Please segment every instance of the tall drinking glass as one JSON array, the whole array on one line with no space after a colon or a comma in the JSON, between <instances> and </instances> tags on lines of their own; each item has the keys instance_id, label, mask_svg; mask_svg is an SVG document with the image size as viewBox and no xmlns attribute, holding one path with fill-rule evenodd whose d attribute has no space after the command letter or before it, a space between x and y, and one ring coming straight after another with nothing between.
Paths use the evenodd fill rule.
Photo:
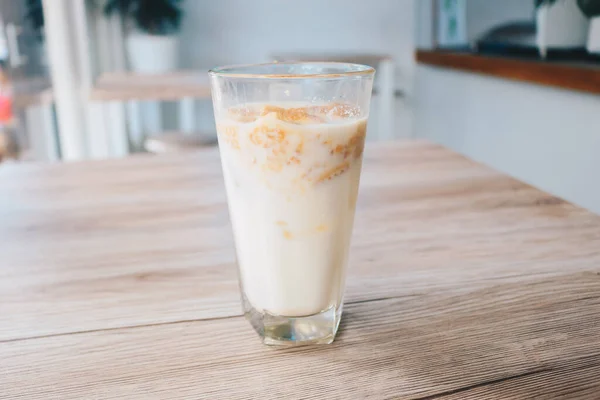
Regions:
<instances>
[{"instance_id":1,"label":"tall drinking glass","mask_svg":"<svg viewBox=\"0 0 600 400\"><path fill-rule=\"evenodd\" d=\"M332 343L337 331L341 316L348 255L356 204L374 71L372 67L341 63L276 63L270 64L224 67L210 71L215 118L217 126L219 145L238 262L243 305L246 316L266 344Z\"/></svg>"}]
</instances>

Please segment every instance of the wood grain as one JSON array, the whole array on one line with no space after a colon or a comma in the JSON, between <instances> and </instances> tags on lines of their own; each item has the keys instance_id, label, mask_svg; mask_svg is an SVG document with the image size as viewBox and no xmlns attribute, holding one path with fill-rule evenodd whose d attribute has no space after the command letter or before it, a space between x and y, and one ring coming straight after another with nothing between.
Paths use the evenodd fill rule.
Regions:
<instances>
[{"instance_id":1,"label":"wood grain","mask_svg":"<svg viewBox=\"0 0 600 400\"><path fill-rule=\"evenodd\" d=\"M274 349L261 345L242 317L131 328L10 342L0 345L0 354L5 373L0 376L1 398L125 399L360 399L491 398L574 398L573 391L578 390L582 398L595 399L600 390L600 381L595 374L600 366L600 276L590 272L537 281L529 284L511 283L459 295L427 295L417 298L399 298L355 304L348 306L340 336L332 346Z\"/></svg>"},{"instance_id":2,"label":"wood grain","mask_svg":"<svg viewBox=\"0 0 600 400\"><path fill-rule=\"evenodd\" d=\"M502 78L591 93L600 95L600 66L596 64L572 63L571 64L495 56L435 50L416 50L415 57L418 63L484 74Z\"/></svg>"},{"instance_id":3,"label":"wood grain","mask_svg":"<svg viewBox=\"0 0 600 400\"><path fill-rule=\"evenodd\" d=\"M217 149L194 153L75 164L14 166L0 169L0 185L8 196L0 197L0 235L3 256L0 260L0 340L167 322L240 315L237 273ZM346 299L350 302L401 296L414 296L447 290L457 294L506 282L522 282L575 271L596 270L600 264L600 217L476 164L437 145L415 142L377 145L367 148L352 247Z\"/></svg>"},{"instance_id":4,"label":"wood grain","mask_svg":"<svg viewBox=\"0 0 600 400\"><path fill-rule=\"evenodd\" d=\"M55 165L12 165L0 167L0 346L0 399L29 398L92 399L305 398L534 398L597 398L600 383L596 378L600 361L600 217L475 163L434 144L420 142L372 144L366 149L347 287L347 303L342 332L333 346L276 350L262 346L241 316L233 249L217 149L185 154L131 157L127 159Z\"/></svg>"},{"instance_id":5,"label":"wood grain","mask_svg":"<svg viewBox=\"0 0 600 400\"><path fill-rule=\"evenodd\" d=\"M152 100L173 101L188 97L193 98L210 98L211 94L207 71L177 71L163 74L143 74L127 72L122 72L105 74L99 77L90 91L89 96L90 101L118 101L141 100Z\"/></svg>"}]
</instances>

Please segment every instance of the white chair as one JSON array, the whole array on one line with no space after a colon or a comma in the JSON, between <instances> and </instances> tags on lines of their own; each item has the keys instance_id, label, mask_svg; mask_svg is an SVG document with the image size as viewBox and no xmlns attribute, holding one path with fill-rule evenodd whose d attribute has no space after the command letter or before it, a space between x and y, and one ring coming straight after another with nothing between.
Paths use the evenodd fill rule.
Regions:
<instances>
[{"instance_id":1,"label":"white chair","mask_svg":"<svg viewBox=\"0 0 600 400\"><path fill-rule=\"evenodd\" d=\"M190 151L202 148L215 146L217 142L216 137L203 134L191 134L183 132L178 132L172 131L149 137L144 142L144 149L148 152L156 154Z\"/></svg>"}]
</instances>

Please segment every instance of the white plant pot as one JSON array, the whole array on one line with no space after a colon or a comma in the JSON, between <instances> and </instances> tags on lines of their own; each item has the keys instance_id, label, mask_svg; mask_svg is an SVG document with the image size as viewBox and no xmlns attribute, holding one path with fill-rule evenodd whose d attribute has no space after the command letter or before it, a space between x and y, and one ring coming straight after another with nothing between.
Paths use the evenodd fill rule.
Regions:
<instances>
[{"instance_id":1,"label":"white plant pot","mask_svg":"<svg viewBox=\"0 0 600 400\"><path fill-rule=\"evenodd\" d=\"M536 10L536 23L537 27L536 42L541 56L545 57L548 49L567 49L584 48L587 41L589 21L586 16L582 13L575 0L559 0L551 5L544 4Z\"/></svg>"},{"instance_id":2,"label":"white plant pot","mask_svg":"<svg viewBox=\"0 0 600 400\"><path fill-rule=\"evenodd\" d=\"M600 54L600 16L596 16L598 17L591 18L590 23L588 36L587 47L588 52L598 54Z\"/></svg>"},{"instance_id":3,"label":"white plant pot","mask_svg":"<svg viewBox=\"0 0 600 400\"><path fill-rule=\"evenodd\" d=\"M177 69L178 65L179 45L178 37L174 35L153 35L136 32L131 32L126 39L126 48L130 69L135 72L150 74L157 74L169 72Z\"/></svg>"}]
</instances>

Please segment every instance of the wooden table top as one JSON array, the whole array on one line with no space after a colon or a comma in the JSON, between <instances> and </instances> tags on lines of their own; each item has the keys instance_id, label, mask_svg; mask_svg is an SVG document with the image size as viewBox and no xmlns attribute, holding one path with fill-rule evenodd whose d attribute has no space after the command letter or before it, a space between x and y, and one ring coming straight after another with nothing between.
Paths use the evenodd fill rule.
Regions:
<instances>
[{"instance_id":1,"label":"wooden table top","mask_svg":"<svg viewBox=\"0 0 600 400\"><path fill-rule=\"evenodd\" d=\"M104 74L97 79L89 94L89 100L101 102L140 100L173 101L180 100L181 98L210 99L211 95L210 84L207 71L189 71L184 70L161 74L144 74L128 72L121 72Z\"/></svg>"},{"instance_id":2,"label":"wooden table top","mask_svg":"<svg viewBox=\"0 0 600 400\"><path fill-rule=\"evenodd\" d=\"M0 399L446 399L600 398L600 217L432 144L422 142L367 145L347 285L346 305L340 333L333 345L286 348L265 347L241 315L234 255L217 150L213 149L193 153L67 164L1 166L0 178Z\"/></svg>"}]
</instances>

